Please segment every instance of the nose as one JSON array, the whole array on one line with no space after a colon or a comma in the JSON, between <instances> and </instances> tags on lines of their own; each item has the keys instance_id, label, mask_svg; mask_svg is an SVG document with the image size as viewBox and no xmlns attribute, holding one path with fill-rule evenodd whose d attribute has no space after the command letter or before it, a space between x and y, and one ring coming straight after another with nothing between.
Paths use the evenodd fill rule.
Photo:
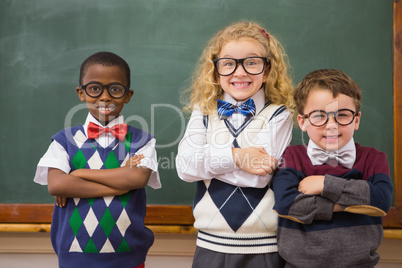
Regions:
<instances>
[{"instance_id":1,"label":"nose","mask_svg":"<svg viewBox=\"0 0 402 268\"><path fill-rule=\"evenodd\" d=\"M102 93L99 97L100 100L106 101L111 99L111 97L109 93L108 87L104 86L103 88L103 92Z\"/></svg>"},{"instance_id":2,"label":"nose","mask_svg":"<svg viewBox=\"0 0 402 268\"><path fill-rule=\"evenodd\" d=\"M329 114L328 119L328 123L327 121L326 127L327 129L332 128L337 128L338 126L338 125L335 119L334 114Z\"/></svg>"},{"instance_id":3,"label":"nose","mask_svg":"<svg viewBox=\"0 0 402 268\"><path fill-rule=\"evenodd\" d=\"M235 76L246 76L247 74L247 73L244 68L242 64L239 62L236 69L234 73Z\"/></svg>"}]
</instances>

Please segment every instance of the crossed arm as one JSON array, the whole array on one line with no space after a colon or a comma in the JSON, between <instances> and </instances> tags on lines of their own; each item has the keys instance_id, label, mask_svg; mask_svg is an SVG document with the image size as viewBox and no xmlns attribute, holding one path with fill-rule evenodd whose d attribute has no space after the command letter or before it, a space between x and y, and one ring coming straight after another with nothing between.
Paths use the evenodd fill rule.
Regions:
<instances>
[{"instance_id":1,"label":"crossed arm","mask_svg":"<svg viewBox=\"0 0 402 268\"><path fill-rule=\"evenodd\" d=\"M303 194L308 195L321 195L322 192L324 188L324 184L325 176L323 175L312 175L314 176L309 176L303 179L299 184L298 190ZM333 212L338 212L343 211L343 209L339 204L335 203L334 204Z\"/></svg>"},{"instance_id":2,"label":"crossed arm","mask_svg":"<svg viewBox=\"0 0 402 268\"><path fill-rule=\"evenodd\" d=\"M380 155L373 161L377 164L372 167L377 168L370 177L369 180L355 179L347 179L330 175L320 175L301 178L302 173L291 167L292 159L285 154L285 160L291 165L280 170L275 177L273 181L273 185L275 194L275 209L280 216L300 223L309 224L316 220L331 220L334 212L342 211L373 216L384 216L389 209L392 195L392 184L387 169L379 169L376 167L387 166L385 155Z\"/></svg>"},{"instance_id":3,"label":"crossed arm","mask_svg":"<svg viewBox=\"0 0 402 268\"><path fill-rule=\"evenodd\" d=\"M104 196L119 195L126 193L131 190L144 187L147 185L151 172L149 168L138 166L137 167L144 155L135 155L128 160L125 166L113 169L91 170L93 169L78 169L68 174L56 168L49 168L48 175L48 192L56 197L56 204L64 207L67 197L86 198L91 198Z\"/></svg>"},{"instance_id":4,"label":"crossed arm","mask_svg":"<svg viewBox=\"0 0 402 268\"><path fill-rule=\"evenodd\" d=\"M389 176L383 173L379 173L371 176L371 177L368 181L356 179L352 179L348 180L340 177L330 175L320 176L309 176L302 180L299 185L299 190L302 194L313 195L320 195L334 202L334 212L344 211L354 213L363 214L371 216L385 216L391 202L392 190L392 185Z\"/></svg>"},{"instance_id":5,"label":"crossed arm","mask_svg":"<svg viewBox=\"0 0 402 268\"><path fill-rule=\"evenodd\" d=\"M241 169L246 172L255 175L262 176L266 176L267 174L272 175L276 168L278 163L277 159L266 152L264 148L259 146L243 148L233 148L232 153L235 164Z\"/></svg>"},{"instance_id":6,"label":"crossed arm","mask_svg":"<svg viewBox=\"0 0 402 268\"><path fill-rule=\"evenodd\" d=\"M292 126L292 121L290 113L286 112L278 116L269 122L257 136L253 141L254 147L242 148L232 148L231 144L217 148L207 143L207 130L203 121L203 116L199 110L194 110L187 127L186 132L178 147L178 153L176 159L176 168L179 176L183 181L192 182L214 178L233 185L243 187L248 187L263 188L270 182L271 176L277 165L277 159L281 158L283 152L291 140Z\"/></svg>"}]
</instances>

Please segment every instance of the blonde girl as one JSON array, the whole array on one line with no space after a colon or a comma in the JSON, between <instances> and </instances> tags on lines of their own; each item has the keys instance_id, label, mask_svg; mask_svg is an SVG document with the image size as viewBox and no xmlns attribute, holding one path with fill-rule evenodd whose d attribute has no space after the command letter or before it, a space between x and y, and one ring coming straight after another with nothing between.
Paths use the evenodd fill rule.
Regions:
<instances>
[{"instance_id":1,"label":"blonde girl","mask_svg":"<svg viewBox=\"0 0 402 268\"><path fill-rule=\"evenodd\" d=\"M293 98L293 86L288 74L288 65L286 56L280 43L259 24L249 21L243 21L228 26L220 31L212 38L203 52L194 73L192 86L185 93L188 97L188 103L183 109L192 112L185 134L179 145L176 166L179 177L184 181L197 183L197 190L193 206L195 221L194 227L198 229L197 247L192 267L243 267L282 267L282 261L277 252L276 232L277 216L273 210L274 198L270 185L271 177L284 151L291 139L292 128Z\"/></svg>"}]
</instances>

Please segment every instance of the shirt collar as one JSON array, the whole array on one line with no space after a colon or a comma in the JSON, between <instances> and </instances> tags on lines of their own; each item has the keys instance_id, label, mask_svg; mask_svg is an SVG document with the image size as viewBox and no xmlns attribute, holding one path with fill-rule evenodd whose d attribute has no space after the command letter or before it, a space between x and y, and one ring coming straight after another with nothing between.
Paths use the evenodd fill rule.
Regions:
<instances>
[{"instance_id":1,"label":"shirt collar","mask_svg":"<svg viewBox=\"0 0 402 268\"><path fill-rule=\"evenodd\" d=\"M335 155L343 152L348 150L353 151L354 154L356 154L356 148L353 137L352 137L350 141L343 147L338 150L333 152ZM314 149L319 149L323 150L323 148L322 148L317 145L310 139L307 148L307 153L311 161L312 156L311 155L311 151Z\"/></svg>"},{"instance_id":2,"label":"shirt collar","mask_svg":"<svg viewBox=\"0 0 402 268\"><path fill-rule=\"evenodd\" d=\"M85 122L83 126L84 128L85 134L87 137L87 129L90 122L91 122L103 127L110 127L108 128L115 126L115 125L124 123L124 116L122 115L119 116L110 121L106 126L104 126L90 113L89 112Z\"/></svg>"},{"instance_id":3,"label":"shirt collar","mask_svg":"<svg viewBox=\"0 0 402 268\"><path fill-rule=\"evenodd\" d=\"M263 108L265 104L265 93L263 88L262 87L259 91L249 98L250 99L253 99L254 102L256 107L256 114L258 114ZM239 102L236 100L230 95L225 92L223 96L223 100L236 106L239 106L249 99Z\"/></svg>"}]
</instances>

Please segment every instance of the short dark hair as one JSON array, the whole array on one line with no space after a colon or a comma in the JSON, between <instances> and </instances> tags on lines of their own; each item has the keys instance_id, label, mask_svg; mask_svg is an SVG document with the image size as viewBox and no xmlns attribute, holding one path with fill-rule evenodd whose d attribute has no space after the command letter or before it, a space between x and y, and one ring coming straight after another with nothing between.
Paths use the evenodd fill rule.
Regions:
<instances>
[{"instance_id":1,"label":"short dark hair","mask_svg":"<svg viewBox=\"0 0 402 268\"><path fill-rule=\"evenodd\" d=\"M110 67L111 66L116 66L120 67L124 71L126 75L127 87L130 87L131 80L130 79L130 70L129 66L126 61L119 56L113 53L109 52L98 52L88 57L82 64L80 69L79 84L82 85L82 81L85 74L88 69L88 67L97 64Z\"/></svg>"},{"instance_id":2,"label":"short dark hair","mask_svg":"<svg viewBox=\"0 0 402 268\"><path fill-rule=\"evenodd\" d=\"M299 114L304 114L304 108L306 104L309 93L314 89L318 88L321 89L326 89L332 92L334 97L338 96L339 94L343 94L352 98L356 107L356 112L359 112L361 108L361 104L362 94L359 86L347 75L343 72L339 70L329 69L322 69L320 70L316 70L306 75L303 79L298 85L295 90L294 99L296 104L296 108Z\"/></svg>"}]
</instances>

